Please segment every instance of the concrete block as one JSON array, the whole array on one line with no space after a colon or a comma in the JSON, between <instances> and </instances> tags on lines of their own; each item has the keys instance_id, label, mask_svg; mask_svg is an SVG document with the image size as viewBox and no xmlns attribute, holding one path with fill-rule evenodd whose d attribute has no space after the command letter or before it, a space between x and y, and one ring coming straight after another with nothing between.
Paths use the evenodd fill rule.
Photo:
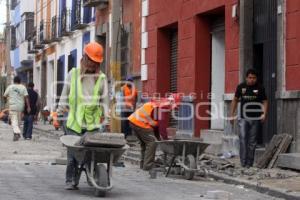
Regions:
<instances>
[{"instance_id":1,"label":"concrete block","mask_svg":"<svg viewBox=\"0 0 300 200\"><path fill-rule=\"evenodd\" d=\"M218 156L222 154L222 144L212 144L210 145L206 148L205 153L213 155Z\"/></svg>"},{"instance_id":2,"label":"concrete block","mask_svg":"<svg viewBox=\"0 0 300 200\"><path fill-rule=\"evenodd\" d=\"M203 140L203 142L210 144L222 144L223 131L217 130L201 130L200 137L201 140Z\"/></svg>"},{"instance_id":3,"label":"concrete block","mask_svg":"<svg viewBox=\"0 0 300 200\"><path fill-rule=\"evenodd\" d=\"M300 170L300 153L291 153L287 154L280 154L278 158L278 167L287 168L296 170Z\"/></svg>"}]
</instances>

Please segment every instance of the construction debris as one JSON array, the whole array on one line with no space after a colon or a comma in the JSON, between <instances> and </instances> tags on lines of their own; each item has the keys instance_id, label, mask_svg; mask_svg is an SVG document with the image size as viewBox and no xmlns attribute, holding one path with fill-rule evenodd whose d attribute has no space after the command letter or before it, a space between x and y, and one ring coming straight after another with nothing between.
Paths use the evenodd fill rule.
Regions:
<instances>
[{"instance_id":1,"label":"construction debris","mask_svg":"<svg viewBox=\"0 0 300 200\"><path fill-rule=\"evenodd\" d=\"M201 164L199 165L209 165L213 168L217 168L218 170L222 170L226 168L234 168L236 164L226 159L224 159L214 156L206 154L203 154L200 159L201 160L200 162Z\"/></svg>"},{"instance_id":2,"label":"construction debris","mask_svg":"<svg viewBox=\"0 0 300 200\"><path fill-rule=\"evenodd\" d=\"M263 155L258 159L257 163L257 167L262 169L265 168L269 168L269 169L277 166L277 161L279 154L285 153L288 149L288 148L292 141L292 136L291 136L287 134L274 135L271 141L267 147Z\"/></svg>"},{"instance_id":3,"label":"construction debris","mask_svg":"<svg viewBox=\"0 0 300 200\"><path fill-rule=\"evenodd\" d=\"M225 174L231 177L242 178L250 180L254 180L275 179L286 179L292 177L298 177L299 173L293 171L287 170L283 170L276 168L268 169L264 169L264 170L254 167L248 168L250 169L240 167L238 158L224 159L222 159L216 156L204 154L200 157L199 164L200 162L200 168L204 169L210 172L216 172L221 174Z\"/></svg>"}]
</instances>

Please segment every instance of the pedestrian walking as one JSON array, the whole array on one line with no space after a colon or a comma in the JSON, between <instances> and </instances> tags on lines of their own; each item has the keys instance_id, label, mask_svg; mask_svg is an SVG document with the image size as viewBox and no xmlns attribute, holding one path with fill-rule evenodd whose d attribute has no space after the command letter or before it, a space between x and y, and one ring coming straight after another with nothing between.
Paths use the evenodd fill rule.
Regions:
<instances>
[{"instance_id":1,"label":"pedestrian walking","mask_svg":"<svg viewBox=\"0 0 300 200\"><path fill-rule=\"evenodd\" d=\"M235 96L232 102L231 107L231 116L230 120L233 125L235 118L235 113L237 109L238 102L240 102L240 115L238 118L238 123L240 130L239 134L240 144L240 158L241 166L249 168L253 166L255 150L257 142L257 136L259 132L261 124L265 122L267 115L268 103L264 87L258 83L258 73L253 69L249 69L246 74L246 81L238 85L236 89Z\"/></svg>"},{"instance_id":2,"label":"pedestrian walking","mask_svg":"<svg viewBox=\"0 0 300 200\"><path fill-rule=\"evenodd\" d=\"M95 42L91 42L84 47L84 54L81 60L81 66L77 68L75 66L69 73L65 82L59 103L58 110L57 110L59 117L63 117L65 110L68 110L68 116L65 130L67 135L74 135L81 136L87 132L99 132L100 123L106 115L108 104L107 79L105 74L100 69L100 65L103 61L103 47L99 44ZM64 189L71 190L78 189L79 178L78 169L78 164L72 152L67 152L66 183L66 188Z\"/></svg>"},{"instance_id":3,"label":"pedestrian walking","mask_svg":"<svg viewBox=\"0 0 300 200\"><path fill-rule=\"evenodd\" d=\"M33 125L34 121L37 120L38 115L40 107L39 99L39 95L38 94L34 89L34 84L35 83L32 82L28 83L27 91L31 110L30 112L27 111L27 107L25 104L24 117L23 134L23 138L26 140L30 140L32 139L32 135Z\"/></svg>"},{"instance_id":4,"label":"pedestrian walking","mask_svg":"<svg viewBox=\"0 0 300 200\"><path fill-rule=\"evenodd\" d=\"M11 121L11 125L13 130L13 141L15 141L19 140L21 132L20 128L21 116L24 110L24 106L26 102L27 107L26 108L28 113L30 113L31 109L29 101L28 94L27 90L25 86L21 84L21 79L17 76L15 77L14 78L14 83L8 86L3 96L8 102L9 116Z\"/></svg>"},{"instance_id":5,"label":"pedestrian walking","mask_svg":"<svg viewBox=\"0 0 300 200\"><path fill-rule=\"evenodd\" d=\"M134 86L133 79L132 77L127 77L126 82L126 84L121 88L122 92L123 99L124 99L121 113L122 119L121 127L122 129L122 133L124 133L126 139L129 135L131 135L132 130L129 124L129 120L127 119L135 110L137 101L138 93Z\"/></svg>"}]
</instances>

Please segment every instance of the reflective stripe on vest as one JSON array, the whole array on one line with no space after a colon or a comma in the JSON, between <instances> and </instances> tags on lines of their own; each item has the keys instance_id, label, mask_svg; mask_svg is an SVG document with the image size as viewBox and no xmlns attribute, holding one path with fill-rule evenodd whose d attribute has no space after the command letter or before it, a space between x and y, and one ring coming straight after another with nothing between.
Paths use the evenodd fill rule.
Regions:
<instances>
[{"instance_id":1,"label":"reflective stripe on vest","mask_svg":"<svg viewBox=\"0 0 300 200\"><path fill-rule=\"evenodd\" d=\"M69 113L67 123L67 127L72 130L81 135L83 126L85 124L88 131L95 130L93 129L99 128L100 119L103 113L101 108L99 105L99 97L100 99L99 91L101 87L101 83L106 77L102 72L98 78L94 87L93 94L91 101L88 105L84 104L84 98L82 91L82 85L81 80L80 69L72 68L72 74L70 87L69 102Z\"/></svg>"},{"instance_id":2,"label":"reflective stripe on vest","mask_svg":"<svg viewBox=\"0 0 300 200\"><path fill-rule=\"evenodd\" d=\"M139 127L147 129L149 128L156 127L158 124L158 122L154 120L151 116L152 113L154 109L154 105L150 102L145 104L137 110L130 116L129 116L128 120L135 125Z\"/></svg>"}]
</instances>

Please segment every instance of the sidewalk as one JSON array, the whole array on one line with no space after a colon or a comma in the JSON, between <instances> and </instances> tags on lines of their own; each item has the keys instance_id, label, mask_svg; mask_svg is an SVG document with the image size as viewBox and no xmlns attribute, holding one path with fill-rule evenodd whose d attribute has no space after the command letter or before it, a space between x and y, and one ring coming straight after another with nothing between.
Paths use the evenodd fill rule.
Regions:
<instances>
[{"instance_id":1,"label":"sidewalk","mask_svg":"<svg viewBox=\"0 0 300 200\"><path fill-rule=\"evenodd\" d=\"M271 169L262 169L254 168L246 169L240 167L239 160L238 158L224 159L225 162L232 163L234 167L225 167L224 169L219 165L217 160L223 160L215 156L216 161L209 162L207 165L204 165L201 160L198 161L201 168L207 169L208 173L208 178L210 178L230 184L236 185L237 187L244 188L248 188L256 191L261 193L268 194L272 196L281 198L289 200L293 200L300 199L300 173L294 171L277 168ZM140 151L138 146L134 146L129 149L124 156L126 161L134 164L139 165L140 159Z\"/></svg>"},{"instance_id":2,"label":"sidewalk","mask_svg":"<svg viewBox=\"0 0 300 200\"><path fill-rule=\"evenodd\" d=\"M233 158L226 161L233 163L235 167L231 167L222 169L218 169L218 167L206 166L202 166L209 170L208 176L217 180L225 181L225 183L238 185L239 187L243 187L255 190L259 192L268 194L273 196L290 200L300 199L300 173L295 171L280 169L281 168L267 169L259 169L254 167L249 169L241 168L239 162L239 158Z\"/></svg>"}]
</instances>

